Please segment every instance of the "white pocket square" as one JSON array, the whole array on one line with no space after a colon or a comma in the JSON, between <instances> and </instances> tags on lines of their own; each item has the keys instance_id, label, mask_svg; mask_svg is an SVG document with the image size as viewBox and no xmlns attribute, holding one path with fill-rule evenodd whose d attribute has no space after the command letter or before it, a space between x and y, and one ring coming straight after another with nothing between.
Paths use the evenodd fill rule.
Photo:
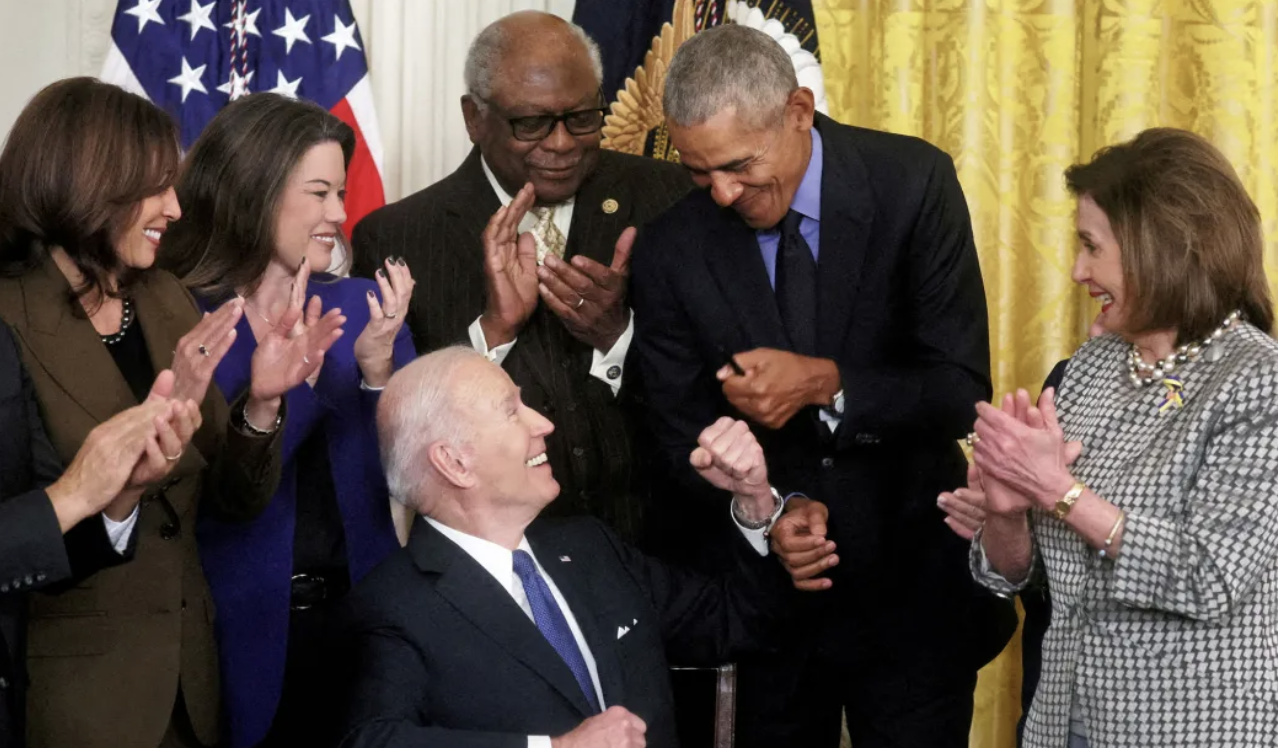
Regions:
<instances>
[{"instance_id":1,"label":"white pocket square","mask_svg":"<svg viewBox=\"0 0 1278 748\"><path fill-rule=\"evenodd\" d=\"M619 626L617 632L617 639L620 639L630 632L630 627L626 626Z\"/></svg>"}]
</instances>

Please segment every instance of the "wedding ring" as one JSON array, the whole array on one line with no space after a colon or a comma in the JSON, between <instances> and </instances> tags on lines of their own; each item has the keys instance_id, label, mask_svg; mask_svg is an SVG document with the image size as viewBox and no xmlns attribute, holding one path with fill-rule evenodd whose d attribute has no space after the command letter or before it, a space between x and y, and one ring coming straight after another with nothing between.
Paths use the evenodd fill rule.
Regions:
<instances>
[{"instance_id":1,"label":"wedding ring","mask_svg":"<svg viewBox=\"0 0 1278 748\"><path fill-rule=\"evenodd\" d=\"M584 304L586 300L585 300L584 296L580 296L578 301L574 308L575 309L579 309Z\"/></svg>"},{"instance_id":2,"label":"wedding ring","mask_svg":"<svg viewBox=\"0 0 1278 748\"><path fill-rule=\"evenodd\" d=\"M308 356L304 355L303 360L306 365L309 365L311 362L309 360Z\"/></svg>"},{"instance_id":3,"label":"wedding ring","mask_svg":"<svg viewBox=\"0 0 1278 748\"><path fill-rule=\"evenodd\" d=\"M396 313L389 313L389 312L384 314L385 318L389 319L393 319L397 318L398 314Z\"/></svg>"},{"instance_id":4,"label":"wedding ring","mask_svg":"<svg viewBox=\"0 0 1278 748\"><path fill-rule=\"evenodd\" d=\"M211 354L208 348L204 344L200 344L197 349L201 355L208 358Z\"/></svg>"},{"instance_id":5,"label":"wedding ring","mask_svg":"<svg viewBox=\"0 0 1278 748\"><path fill-rule=\"evenodd\" d=\"M178 461L184 453L180 450L178 454L174 456L164 455L164 457L167 461L172 462Z\"/></svg>"},{"instance_id":6,"label":"wedding ring","mask_svg":"<svg viewBox=\"0 0 1278 748\"><path fill-rule=\"evenodd\" d=\"M979 435L975 432L971 432L966 436L965 441L969 447L974 447L978 443L980 439Z\"/></svg>"}]
</instances>

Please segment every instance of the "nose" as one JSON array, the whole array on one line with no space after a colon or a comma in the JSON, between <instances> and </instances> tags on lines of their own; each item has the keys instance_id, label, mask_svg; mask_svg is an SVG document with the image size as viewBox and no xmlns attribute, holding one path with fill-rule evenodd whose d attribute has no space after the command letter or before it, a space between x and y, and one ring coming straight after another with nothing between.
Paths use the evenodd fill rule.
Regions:
<instances>
[{"instance_id":1,"label":"nose","mask_svg":"<svg viewBox=\"0 0 1278 748\"><path fill-rule=\"evenodd\" d=\"M1074 282L1080 284L1084 284L1090 280L1090 273L1088 263L1088 253L1084 250L1080 250L1071 271L1071 277Z\"/></svg>"},{"instance_id":2,"label":"nose","mask_svg":"<svg viewBox=\"0 0 1278 748\"><path fill-rule=\"evenodd\" d=\"M710 190L712 198L720 207L729 207L739 198L743 190L742 185L727 174L716 172L710 174Z\"/></svg>"},{"instance_id":3,"label":"nose","mask_svg":"<svg viewBox=\"0 0 1278 748\"><path fill-rule=\"evenodd\" d=\"M539 148L556 153L565 153L573 150L576 146L576 140L567 130L565 122L556 122L551 132L539 143Z\"/></svg>"},{"instance_id":4,"label":"nose","mask_svg":"<svg viewBox=\"0 0 1278 748\"><path fill-rule=\"evenodd\" d=\"M324 218L326 222L338 225L345 223L347 216L344 205L344 200L339 190L333 190L328 198L325 202Z\"/></svg>"},{"instance_id":5,"label":"nose","mask_svg":"<svg viewBox=\"0 0 1278 748\"><path fill-rule=\"evenodd\" d=\"M163 215L171 221L176 221L180 219L182 215L181 208L174 187L170 186L166 190L163 196Z\"/></svg>"},{"instance_id":6,"label":"nose","mask_svg":"<svg viewBox=\"0 0 1278 748\"><path fill-rule=\"evenodd\" d=\"M521 405L525 422L534 438L538 438L546 436L554 431L554 426L552 422L540 413L533 409L525 405Z\"/></svg>"}]
</instances>

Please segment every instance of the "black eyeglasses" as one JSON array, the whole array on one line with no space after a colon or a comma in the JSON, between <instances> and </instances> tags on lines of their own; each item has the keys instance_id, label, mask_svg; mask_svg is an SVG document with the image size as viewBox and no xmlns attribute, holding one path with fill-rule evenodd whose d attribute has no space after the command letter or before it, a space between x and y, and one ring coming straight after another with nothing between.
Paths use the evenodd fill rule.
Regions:
<instances>
[{"instance_id":1,"label":"black eyeglasses","mask_svg":"<svg viewBox=\"0 0 1278 748\"><path fill-rule=\"evenodd\" d=\"M518 117L506 117L515 138L521 141L530 142L543 140L551 134L559 123L563 122L569 134L578 136L592 134L599 131L603 125L608 108L600 107L567 112L559 115L541 115ZM503 111L500 107L485 99L480 99L499 112Z\"/></svg>"}]
</instances>

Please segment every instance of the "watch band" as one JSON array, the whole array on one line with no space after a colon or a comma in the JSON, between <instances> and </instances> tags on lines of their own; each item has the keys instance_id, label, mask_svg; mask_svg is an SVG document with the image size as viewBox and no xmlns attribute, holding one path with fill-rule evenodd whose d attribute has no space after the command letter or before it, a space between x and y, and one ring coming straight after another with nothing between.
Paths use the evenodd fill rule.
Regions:
<instances>
[{"instance_id":1,"label":"watch band","mask_svg":"<svg viewBox=\"0 0 1278 748\"><path fill-rule=\"evenodd\" d=\"M1053 510L1054 516L1059 520L1064 520L1068 515L1077 501L1086 489L1086 485L1080 482L1075 482L1073 486L1066 492L1062 498L1057 501Z\"/></svg>"},{"instance_id":2,"label":"watch band","mask_svg":"<svg viewBox=\"0 0 1278 748\"><path fill-rule=\"evenodd\" d=\"M785 500L774 486L768 486L774 501L774 509L770 515L760 520L750 520L745 518L735 496L731 502L731 512L734 520L743 528L749 530L758 530L770 528L783 511Z\"/></svg>"}]
</instances>

